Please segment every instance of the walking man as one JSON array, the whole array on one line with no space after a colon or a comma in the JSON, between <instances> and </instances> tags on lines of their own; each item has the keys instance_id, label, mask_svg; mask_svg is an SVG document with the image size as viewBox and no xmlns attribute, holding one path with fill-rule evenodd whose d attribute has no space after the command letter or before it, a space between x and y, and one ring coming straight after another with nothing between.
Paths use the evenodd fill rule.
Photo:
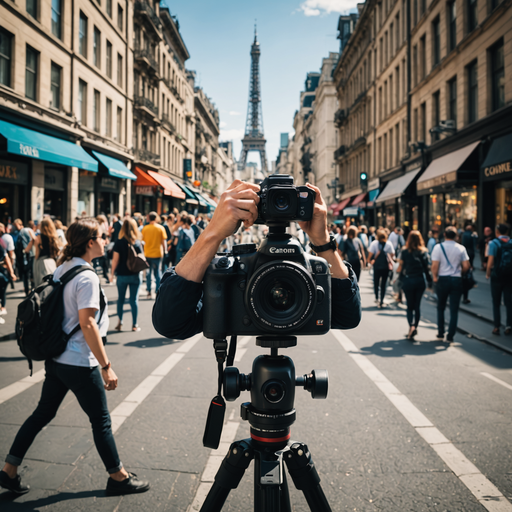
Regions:
<instances>
[{"instance_id":1,"label":"walking man","mask_svg":"<svg viewBox=\"0 0 512 512\"><path fill-rule=\"evenodd\" d=\"M452 343L456 331L458 319L458 314L461 298L463 292L462 281L462 273L467 272L470 268L469 258L465 247L455 242L457 235L456 227L450 226L445 229L444 233L445 241L435 246L432 252L432 267L431 267L437 298L437 314L438 330L437 339L444 339L445 325L445 310L448 298L450 299L450 321L447 336L447 341Z\"/></svg>"},{"instance_id":2,"label":"walking man","mask_svg":"<svg viewBox=\"0 0 512 512\"><path fill-rule=\"evenodd\" d=\"M166 240L167 236L164 227L157 223L158 214L155 212L150 212L148 216L149 222L142 230L142 239L144 243L144 254L149 265L146 281L147 289L147 298L151 300L151 286L152 282L151 275L153 273L156 284L156 293L160 287L161 273L161 264L162 258L166 253Z\"/></svg>"},{"instance_id":3,"label":"walking man","mask_svg":"<svg viewBox=\"0 0 512 512\"><path fill-rule=\"evenodd\" d=\"M402 247L406 244L403 235L403 230L398 226L389 234L388 240L393 247L396 256L398 256L401 252Z\"/></svg>"},{"instance_id":4,"label":"walking man","mask_svg":"<svg viewBox=\"0 0 512 512\"><path fill-rule=\"evenodd\" d=\"M512 334L512 242L510 238L510 226L504 223L498 225L496 229L496 238L489 243L488 252L488 259L486 271L486 278L491 278L491 290L493 306L494 328L491 334L500 335L501 317L501 300L502 294L506 310L506 327L504 333L508 335Z\"/></svg>"}]
</instances>

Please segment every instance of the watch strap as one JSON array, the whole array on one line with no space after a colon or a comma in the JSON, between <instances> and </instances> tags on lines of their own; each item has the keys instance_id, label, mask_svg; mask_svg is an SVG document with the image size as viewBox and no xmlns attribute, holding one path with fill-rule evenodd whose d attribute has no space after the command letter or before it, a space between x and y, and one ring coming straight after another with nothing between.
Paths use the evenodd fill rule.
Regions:
<instances>
[{"instance_id":1,"label":"watch strap","mask_svg":"<svg viewBox=\"0 0 512 512\"><path fill-rule=\"evenodd\" d=\"M325 244L320 246L316 246L311 243L309 243L309 245L314 252L318 254L319 253L324 252L330 249L331 249L336 252L337 246L336 240L334 235L330 234L329 238L329 242Z\"/></svg>"}]
</instances>

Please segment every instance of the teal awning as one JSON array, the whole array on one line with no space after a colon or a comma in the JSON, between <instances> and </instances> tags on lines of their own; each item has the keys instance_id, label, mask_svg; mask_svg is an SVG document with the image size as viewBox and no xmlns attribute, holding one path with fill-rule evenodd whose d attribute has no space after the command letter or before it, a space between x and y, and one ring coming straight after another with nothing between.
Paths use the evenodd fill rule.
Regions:
<instances>
[{"instance_id":1,"label":"teal awning","mask_svg":"<svg viewBox=\"0 0 512 512\"><path fill-rule=\"evenodd\" d=\"M176 183L185 193L187 197L186 197L185 201L190 204L199 204L199 202L194 193L186 186L180 183L176 182Z\"/></svg>"},{"instance_id":2,"label":"teal awning","mask_svg":"<svg viewBox=\"0 0 512 512\"><path fill-rule=\"evenodd\" d=\"M209 207L214 210L217 206L217 204L205 194L204 193L200 193L203 199L207 202Z\"/></svg>"},{"instance_id":3,"label":"teal awning","mask_svg":"<svg viewBox=\"0 0 512 512\"><path fill-rule=\"evenodd\" d=\"M129 170L126 166L122 161L94 151L92 151L93 155L106 167L110 176L123 179L127 179L136 180L137 176Z\"/></svg>"},{"instance_id":4,"label":"teal awning","mask_svg":"<svg viewBox=\"0 0 512 512\"><path fill-rule=\"evenodd\" d=\"M67 166L76 167L89 171L98 172L98 164L92 157L85 152L83 148L71 142L67 141L16 125L4 121L0 121L0 133L7 141L6 151L10 153L59 164Z\"/></svg>"},{"instance_id":5,"label":"teal awning","mask_svg":"<svg viewBox=\"0 0 512 512\"><path fill-rule=\"evenodd\" d=\"M199 192L197 192L189 187L187 185L187 187L192 194L196 197L199 202L200 206L206 207L210 206L209 205L201 195Z\"/></svg>"}]
</instances>

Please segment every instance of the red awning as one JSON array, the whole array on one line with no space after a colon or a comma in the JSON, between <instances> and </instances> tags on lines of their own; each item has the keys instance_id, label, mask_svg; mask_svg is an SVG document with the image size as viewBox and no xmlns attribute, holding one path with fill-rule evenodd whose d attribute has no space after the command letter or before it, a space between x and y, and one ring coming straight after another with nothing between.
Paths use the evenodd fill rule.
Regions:
<instances>
[{"instance_id":1,"label":"red awning","mask_svg":"<svg viewBox=\"0 0 512 512\"><path fill-rule=\"evenodd\" d=\"M336 202L334 203L333 203L328 207L330 210L334 210L338 205L338 203Z\"/></svg>"},{"instance_id":2,"label":"red awning","mask_svg":"<svg viewBox=\"0 0 512 512\"><path fill-rule=\"evenodd\" d=\"M367 194L365 191L364 193L357 195L351 205L352 206L358 205L360 203L364 200Z\"/></svg>"},{"instance_id":3,"label":"red awning","mask_svg":"<svg viewBox=\"0 0 512 512\"><path fill-rule=\"evenodd\" d=\"M152 187L159 186L159 183L157 182L147 174L147 173L136 167L133 170L137 177L137 179L134 185L137 186L150 186Z\"/></svg>"},{"instance_id":4,"label":"red awning","mask_svg":"<svg viewBox=\"0 0 512 512\"><path fill-rule=\"evenodd\" d=\"M170 177L160 174L154 171L149 170L148 173L164 190L164 194L180 199L185 199L186 197L185 193L174 183Z\"/></svg>"},{"instance_id":5,"label":"red awning","mask_svg":"<svg viewBox=\"0 0 512 512\"><path fill-rule=\"evenodd\" d=\"M343 200L333 209L333 213L337 214L345 208L349 203L352 198L351 199L350 197Z\"/></svg>"}]
</instances>

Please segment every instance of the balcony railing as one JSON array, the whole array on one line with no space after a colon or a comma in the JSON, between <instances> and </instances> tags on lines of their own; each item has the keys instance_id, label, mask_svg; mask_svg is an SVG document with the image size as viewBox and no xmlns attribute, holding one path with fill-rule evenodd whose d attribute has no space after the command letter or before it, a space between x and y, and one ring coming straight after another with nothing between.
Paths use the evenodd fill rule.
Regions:
<instances>
[{"instance_id":1,"label":"balcony railing","mask_svg":"<svg viewBox=\"0 0 512 512\"><path fill-rule=\"evenodd\" d=\"M341 145L334 153L334 159L336 160L345 154L345 145Z\"/></svg>"},{"instance_id":2,"label":"balcony railing","mask_svg":"<svg viewBox=\"0 0 512 512\"><path fill-rule=\"evenodd\" d=\"M141 96L134 96L134 106L140 108L144 108L148 110L153 114L156 116L158 115L158 109L154 104L152 101L145 97Z\"/></svg>"},{"instance_id":3,"label":"balcony railing","mask_svg":"<svg viewBox=\"0 0 512 512\"><path fill-rule=\"evenodd\" d=\"M160 165L160 156L145 149L136 149L135 152L135 157L140 161L146 162L150 163L154 165Z\"/></svg>"},{"instance_id":4,"label":"balcony railing","mask_svg":"<svg viewBox=\"0 0 512 512\"><path fill-rule=\"evenodd\" d=\"M153 72L158 74L159 70L159 66L157 61L150 51L148 49L142 48L136 46L134 50L134 56L135 60L140 61L140 60L145 61Z\"/></svg>"},{"instance_id":5,"label":"balcony railing","mask_svg":"<svg viewBox=\"0 0 512 512\"><path fill-rule=\"evenodd\" d=\"M353 148L359 147L359 146L367 144L366 143L366 138L363 136L361 136L354 141Z\"/></svg>"},{"instance_id":6,"label":"balcony railing","mask_svg":"<svg viewBox=\"0 0 512 512\"><path fill-rule=\"evenodd\" d=\"M345 119L345 113L343 109L338 109L335 114L334 117L334 124L339 128L344 121Z\"/></svg>"},{"instance_id":7,"label":"balcony railing","mask_svg":"<svg viewBox=\"0 0 512 512\"><path fill-rule=\"evenodd\" d=\"M176 130L174 125L171 121L168 114L163 114L162 116L162 120L163 124L167 126L172 133L176 133Z\"/></svg>"},{"instance_id":8,"label":"balcony railing","mask_svg":"<svg viewBox=\"0 0 512 512\"><path fill-rule=\"evenodd\" d=\"M152 7L147 3L143 1L136 1L134 8L135 13L146 15L151 21L155 28L158 34L161 29L161 22L159 18L156 14Z\"/></svg>"}]
</instances>

